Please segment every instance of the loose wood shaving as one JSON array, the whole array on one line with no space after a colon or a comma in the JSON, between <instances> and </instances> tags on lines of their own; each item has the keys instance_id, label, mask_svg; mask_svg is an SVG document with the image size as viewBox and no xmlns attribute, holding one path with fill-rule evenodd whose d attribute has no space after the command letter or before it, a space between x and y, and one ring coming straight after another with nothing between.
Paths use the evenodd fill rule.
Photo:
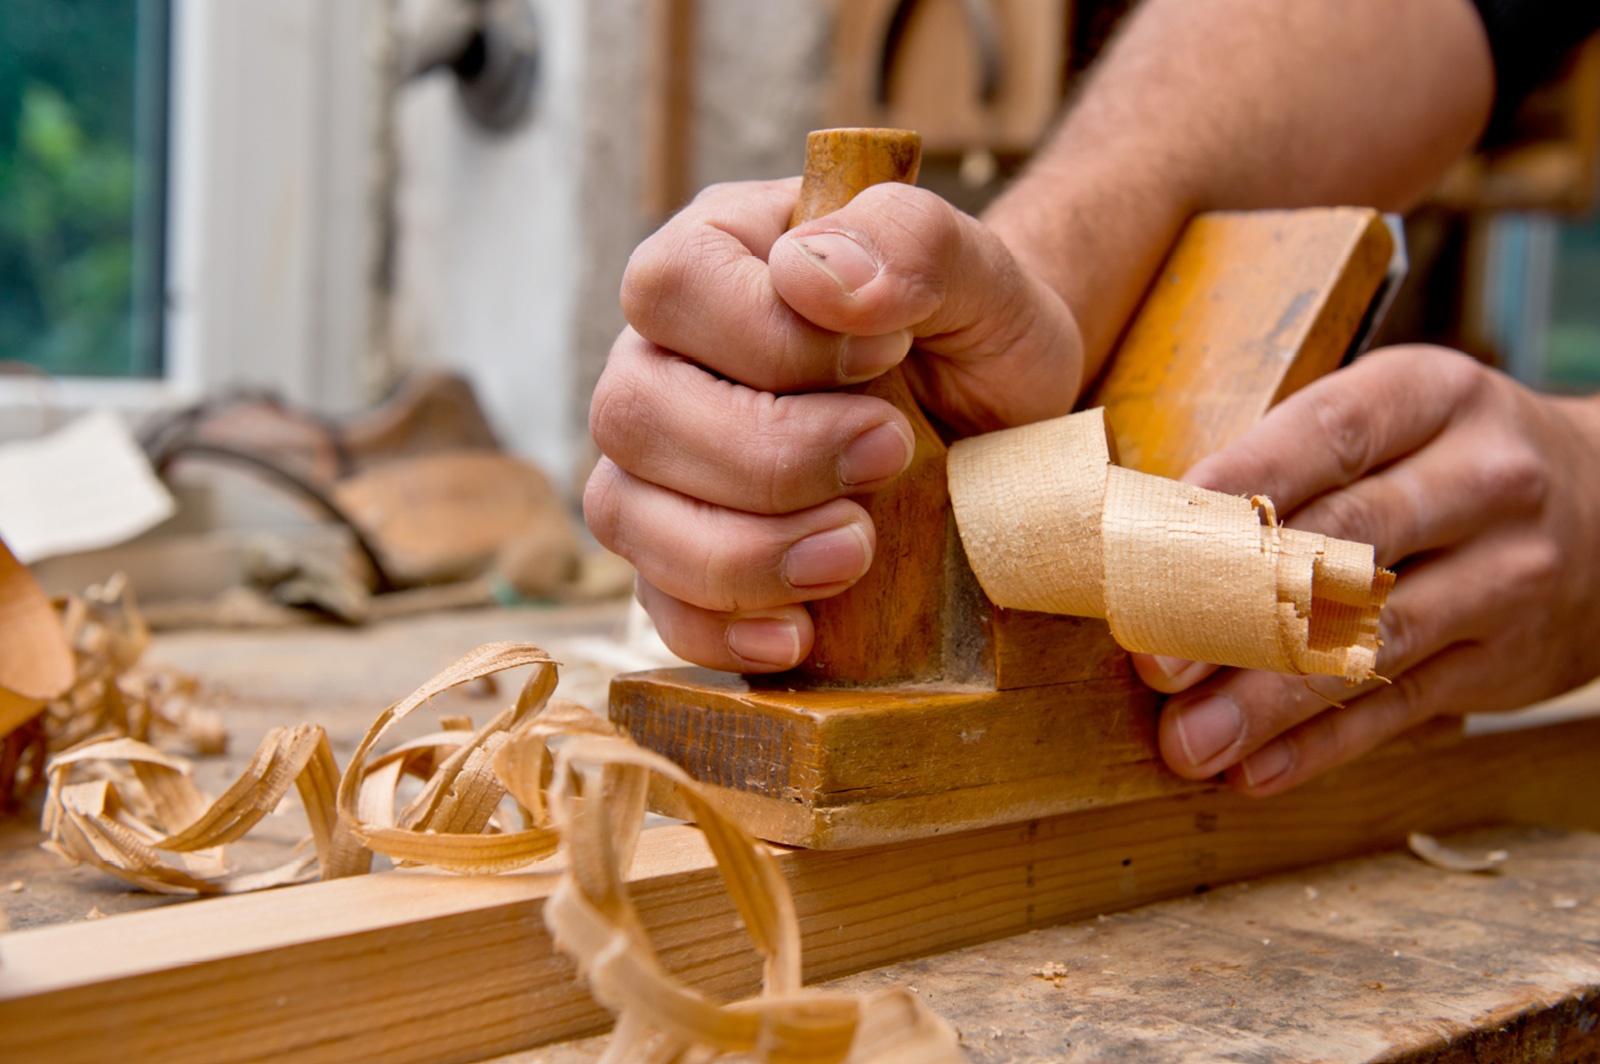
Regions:
<instances>
[{"instance_id":1,"label":"loose wood shaving","mask_svg":"<svg viewBox=\"0 0 1600 1064\"><path fill-rule=\"evenodd\" d=\"M0 544L0 748L0 813L20 805L43 784L46 756L76 746L90 737L125 736L209 754L225 750L226 735L218 715L197 706L195 678L174 669L141 662L150 635L127 580L120 574L80 595L47 599L26 569ZM60 674L48 691L26 700L6 685L11 673Z\"/></svg>"},{"instance_id":2,"label":"loose wood shaving","mask_svg":"<svg viewBox=\"0 0 1600 1064\"><path fill-rule=\"evenodd\" d=\"M1408 835L1407 844L1413 854L1427 863L1443 870L1464 873L1498 872L1509 855L1505 850L1488 851L1481 856L1476 856L1448 846L1427 833L1413 832Z\"/></svg>"},{"instance_id":3,"label":"loose wood shaving","mask_svg":"<svg viewBox=\"0 0 1600 1064\"><path fill-rule=\"evenodd\" d=\"M370 855L350 843L335 814L334 797L339 774L322 728L311 725L273 728L262 742L244 773L221 797L208 804L191 779L188 763L131 738L95 740L54 758L50 763L42 827L49 837L43 846L72 862L88 864L150 891L174 894L240 893L305 880L315 859L324 879L364 871ZM298 788L316 850L264 871L244 874L230 872L221 847L238 839L279 804L292 784Z\"/></svg>"},{"instance_id":4,"label":"loose wood shaving","mask_svg":"<svg viewBox=\"0 0 1600 1064\"><path fill-rule=\"evenodd\" d=\"M964 440L952 445L948 464L951 499L964 548L978 581L995 604L1008 608L1105 618L1118 643L1129 650L1227 665L1289 673L1338 675L1355 684L1373 677L1379 645L1378 619L1395 576L1374 564L1373 547L1283 527L1267 499L1234 497L1116 466L1103 408Z\"/></svg>"},{"instance_id":5,"label":"loose wood shaving","mask_svg":"<svg viewBox=\"0 0 1600 1064\"><path fill-rule=\"evenodd\" d=\"M238 782L208 806L181 760L128 737L90 741L50 762L45 824L53 851L156 892L226 894L298 881L313 873L325 878L368 872L374 850L396 861L465 873L510 871L561 853L566 863L543 912L553 940L577 962L596 998L618 1017L604 1064L708 1061L730 1052L772 1064L952 1064L963 1059L953 1031L906 989L857 996L807 991L801 985L800 932L791 894L767 847L717 811L705 791L672 762L637 746L610 723L572 702L553 699L557 664L531 644L498 643L481 646L381 713L340 775L320 727L274 728ZM718 1003L664 971L628 891L626 878L643 825L651 774L676 787L704 833L744 927L765 961L761 995L739 1002ZM532 669L512 704L479 729L463 718L446 718L438 732L373 753L389 730L438 693L522 665ZM222 850L279 804L291 783L299 787L315 850L267 872L229 873ZM397 790L407 774L424 780L420 793L397 811ZM502 813L513 805L521 823L514 827Z\"/></svg>"},{"instance_id":6,"label":"loose wood shaving","mask_svg":"<svg viewBox=\"0 0 1600 1064\"><path fill-rule=\"evenodd\" d=\"M151 637L129 582L119 572L103 585L92 586L81 596L62 596L53 601L75 660L75 676L69 691L46 706L45 729L52 752L74 746L91 736L110 733L150 742L171 743L200 754L217 754L226 750L226 733L217 714L199 707L196 700L198 684L193 676L169 667L148 665L141 660Z\"/></svg>"},{"instance_id":7,"label":"loose wood shaving","mask_svg":"<svg viewBox=\"0 0 1600 1064\"><path fill-rule=\"evenodd\" d=\"M44 728L38 719L43 706L68 688L73 679L73 658L50 603L30 571L19 562L0 539L0 813L5 813L26 798L42 779L45 748Z\"/></svg>"}]
</instances>

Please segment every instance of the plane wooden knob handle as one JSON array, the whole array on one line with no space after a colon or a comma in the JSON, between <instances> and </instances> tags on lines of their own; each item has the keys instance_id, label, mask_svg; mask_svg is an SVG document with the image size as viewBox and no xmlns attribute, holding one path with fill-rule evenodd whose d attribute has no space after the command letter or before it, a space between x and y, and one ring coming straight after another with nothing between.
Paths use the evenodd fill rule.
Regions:
<instances>
[{"instance_id":1,"label":"plane wooden knob handle","mask_svg":"<svg viewBox=\"0 0 1600 1064\"><path fill-rule=\"evenodd\" d=\"M898 407L912 424L916 447L911 465L892 485L857 499L872 517L877 537L872 569L853 587L839 595L809 604L817 632L812 654L797 670L777 681L824 685L889 684L936 679L945 673L944 639L940 630L947 596L949 552L946 543L948 497L945 485L945 445L918 406L903 370L898 366L875 380L848 390L882 398ZM921 135L905 130L861 128L823 130L810 133L800 196L790 220L791 228L840 209L867 186L889 181L915 183L920 161Z\"/></svg>"},{"instance_id":2,"label":"plane wooden knob handle","mask_svg":"<svg viewBox=\"0 0 1600 1064\"><path fill-rule=\"evenodd\" d=\"M789 229L842 208L858 193L871 185L892 181L915 185L920 164L921 136L913 131L875 128L844 128L813 131L808 135L805 167L799 199L790 217Z\"/></svg>"}]
</instances>

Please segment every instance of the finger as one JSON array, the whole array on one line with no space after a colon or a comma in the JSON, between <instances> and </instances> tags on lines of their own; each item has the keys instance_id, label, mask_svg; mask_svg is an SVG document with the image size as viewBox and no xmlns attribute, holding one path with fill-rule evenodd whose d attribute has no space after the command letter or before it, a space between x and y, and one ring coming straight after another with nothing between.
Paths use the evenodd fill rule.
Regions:
<instances>
[{"instance_id":1,"label":"finger","mask_svg":"<svg viewBox=\"0 0 1600 1064\"><path fill-rule=\"evenodd\" d=\"M1396 585L1380 618L1381 645L1377 674L1398 683L1412 668L1450 646L1491 635L1507 613L1522 606L1520 587L1534 585L1533 559L1521 562L1519 550L1491 540L1432 558L1412 570ZM1381 684L1378 680L1354 689L1331 677L1302 677L1231 669L1208 683L1170 698L1163 709L1159 732L1163 756L1174 771L1189 778L1206 778L1235 765L1302 723Z\"/></svg>"},{"instance_id":2,"label":"finger","mask_svg":"<svg viewBox=\"0 0 1600 1064\"><path fill-rule=\"evenodd\" d=\"M1532 538L1488 537L1430 557L1408 569L1394 588L1380 617L1380 648L1376 670L1394 680L1455 643L1489 639L1507 628L1508 618L1536 615L1552 582L1559 580L1560 563L1541 542Z\"/></svg>"},{"instance_id":3,"label":"finger","mask_svg":"<svg viewBox=\"0 0 1600 1064\"><path fill-rule=\"evenodd\" d=\"M1290 514L1313 497L1346 486L1372 470L1421 448L1444 429L1485 372L1467 356L1437 348L1414 346L1379 350L1289 396L1237 440L1194 465L1183 478L1190 483L1234 494L1260 494L1272 498L1280 514Z\"/></svg>"},{"instance_id":4,"label":"finger","mask_svg":"<svg viewBox=\"0 0 1600 1064\"><path fill-rule=\"evenodd\" d=\"M1146 685L1159 692L1171 694L1185 690L1213 675L1219 667L1212 664L1159 655L1135 653L1130 655L1131 662L1137 674Z\"/></svg>"},{"instance_id":5,"label":"finger","mask_svg":"<svg viewBox=\"0 0 1600 1064\"><path fill-rule=\"evenodd\" d=\"M1377 564L1390 567L1415 554L1451 546L1482 535L1486 528L1534 511L1547 496L1549 471L1529 443L1511 432L1468 423L1449 428L1415 452L1346 486L1316 497L1292 514L1288 524L1339 538L1374 544Z\"/></svg>"},{"instance_id":6,"label":"finger","mask_svg":"<svg viewBox=\"0 0 1600 1064\"><path fill-rule=\"evenodd\" d=\"M680 493L725 507L766 514L792 512L885 485L907 467L914 452L912 430L904 415L882 399L833 391L779 397L718 378L693 363L666 353L630 329L619 337L592 398L590 432L604 453L631 474Z\"/></svg>"},{"instance_id":7,"label":"finger","mask_svg":"<svg viewBox=\"0 0 1600 1064\"><path fill-rule=\"evenodd\" d=\"M1210 682L1167 698L1160 724L1163 756L1176 774L1202 780L1231 767L1297 726L1362 692L1332 677L1305 677L1231 668ZM1516 602L1484 555L1500 554L1492 544L1434 558L1408 572L1391 593L1379 622L1378 676L1395 678L1454 643L1490 633L1509 602Z\"/></svg>"},{"instance_id":8,"label":"finger","mask_svg":"<svg viewBox=\"0 0 1600 1064\"><path fill-rule=\"evenodd\" d=\"M1228 772L1229 782L1247 795L1264 796L1283 792L1321 773L1359 757L1398 734L1438 714L1447 706L1452 714L1500 708L1497 689L1503 679L1503 670L1477 644L1455 644L1407 673L1392 686L1379 689L1344 706L1315 717L1260 750Z\"/></svg>"},{"instance_id":9,"label":"finger","mask_svg":"<svg viewBox=\"0 0 1600 1064\"><path fill-rule=\"evenodd\" d=\"M941 357L914 366L920 399L951 424L966 431L990 429L1068 412L1082 382L1081 336L1061 297L1020 267L1002 241L984 225L927 190L893 183L870 187L838 211L796 228L774 244L769 260L772 281L783 300L809 321L838 333L869 337L903 329L916 338L918 349ZM864 375L882 370L864 364L857 368Z\"/></svg>"},{"instance_id":10,"label":"finger","mask_svg":"<svg viewBox=\"0 0 1600 1064\"><path fill-rule=\"evenodd\" d=\"M651 616L663 641L673 652L684 659L709 668L748 673L772 672L794 667L809 654L814 636L812 621L804 607L795 604L765 610L728 613L705 610L672 597L641 577L636 582L636 596Z\"/></svg>"},{"instance_id":11,"label":"finger","mask_svg":"<svg viewBox=\"0 0 1600 1064\"><path fill-rule=\"evenodd\" d=\"M783 232L798 191L793 181L713 186L636 249L624 274L620 300L627 320L641 335L722 375L762 390L785 392L828 388L877 375L904 358L910 348L911 336L898 326L877 331L888 334L847 336L810 322L778 297L765 260L775 239Z\"/></svg>"},{"instance_id":12,"label":"finger","mask_svg":"<svg viewBox=\"0 0 1600 1064\"><path fill-rule=\"evenodd\" d=\"M1306 677L1250 670L1224 669L1211 680L1167 699L1158 726L1158 739L1163 758L1172 770L1184 778L1205 779L1224 771L1286 731L1352 694L1351 689L1335 678L1322 676Z\"/></svg>"},{"instance_id":13,"label":"finger","mask_svg":"<svg viewBox=\"0 0 1600 1064\"><path fill-rule=\"evenodd\" d=\"M585 490L584 508L589 527L602 545L629 560L646 580L673 597L705 609L722 612L760 610L837 594L864 575L871 561L876 536L870 519L860 506L846 498L781 516L761 516L703 503L632 476L608 459L600 460Z\"/></svg>"}]
</instances>

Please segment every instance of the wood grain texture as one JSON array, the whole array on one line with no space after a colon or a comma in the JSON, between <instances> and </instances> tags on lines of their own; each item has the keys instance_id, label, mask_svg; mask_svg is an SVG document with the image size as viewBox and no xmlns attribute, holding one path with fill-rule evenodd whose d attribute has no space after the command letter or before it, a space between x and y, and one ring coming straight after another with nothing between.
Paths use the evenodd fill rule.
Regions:
<instances>
[{"instance_id":1,"label":"wood grain texture","mask_svg":"<svg viewBox=\"0 0 1600 1064\"><path fill-rule=\"evenodd\" d=\"M928 619L944 617L955 578L950 566L959 548L949 524L945 445L914 401L902 373L897 369L856 390L891 402L905 413L913 428L916 449L910 466L891 486L854 499L867 510L877 534L872 568L854 585L838 595L809 604L815 631L813 650L804 663L779 682L823 686L850 686L927 681L943 677L945 665L943 632Z\"/></svg>"},{"instance_id":2,"label":"wood grain texture","mask_svg":"<svg viewBox=\"0 0 1600 1064\"><path fill-rule=\"evenodd\" d=\"M1451 875L1397 851L1326 864L874 969L822 985L828 991L864 993L906 985L956 1027L972 1064L1084 1064L1119 1061L1195 1064L1242 1059L1256 1064L1480 1064L1546 1064L1594 1059L1600 1048L1600 851L1600 833L1503 827L1451 837L1451 844L1477 853L1501 848L1513 855L1497 876ZM590 1038L497 1058L492 1064L593 1064L603 1053L603 1038Z\"/></svg>"},{"instance_id":3,"label":"wood grain texture","mask_svg":"<svg viewBox=\"0 0 1600 1064\"><path fill-rule=\"evenodd\" d=\"M1089 404L1107 407L1123 466L1176 479L1194 463L1238 437L1284 397L1339 365L1385 274L1393 249L1393 239L1378 213L1361 207L1313 210L1214 213L1194 218L1158 274Z\"/></svg>"},{"instance_id":4,"label":"wood grain texture","mask_svg":"<svg viewBox=\"0 0 1600 1064\"><path fill-rule=\"evenodd\" d=\"M1090 922L1034 932L1003 941L863 973L834 984L839 989L867 993L880 986L909 985L959 1029L973 1064L1075 1064L1088 1061L1153 1060L1181 1064L1226 1060L1281 1064L1314 1060L1330 1064L1501 1062L1507 1064L1595 1059L1600 1053L1600 834L1536 829L1496 829L1453 838L1452 843L1477 853L1502 848L1512 855L1500 875L1446 874L1402 852L1347 861L1171 900Z\"/></svg>"},{"instance_id":5,"label":"wood grain texture","mask_svg":"<svg viewBox=\"0 0 1600 1064\"><path fill-rule=\"evenodd\" d=\"M1000 690L1076 682L1097 677L1108 677L1131 672L1127 653L1115 643L1105 620L996 608L989 614L995 687Z\"/></svg>"},{"instance_id":6,"label":"wood grain texture","mask_svg":"<svg viewBox=\"0 0 1600 1064\"><path fill-rule=\"evenodd\" d=\"M0 936L0 1021L8 1061L64 1064L119 1059L172 1062L465 1061L597 1030L607 1021L545 936L539 911L556 877L547 873L476 879L396 873L336 881ZM1476 739L1421 752L1402 773L1383 760L1365 760L1272 800L1251 800L1221 788L887 847L843 852L791 851L778 854L801 919L809 981L825 978L1185 893L1197 888L1395 845L1411 830L1442 832L1498 821L1600 828L1600 720L1590 720ZM691 828L664 828L645 833L635 871L635 897L667 964L713 994L752 993L760 974L702 842Z\"/></svg>"},{"instance_id":7,"label":"wood grain texture","mask_svg":"<svg viewBox=\"0 0 1600 1064\"><path fill-rule=\"evenodd\" d=\"M810 605L816 631L812 652L787 681L810 685L858 685L928 681L944 675L942 634L926 619L944 616L952 579L949 562L958 554L950 549L944 443L917 404L899 368L852 390L883 399L900 409L913 428L915 448L911 465L894 483L874 493L854 498L866 509L878 534L873 565L865 576L844 593ZM916 133L896 129L848 128L815 131L808 136L805 169L798 198L789 223L792 228L839 210L864 189L883 182L915 183L920 163L921 139Z\"/></svg>"},{"instance_id":8,"label":"wood grain texture","mask_svg":"<svg viewBox=\"0 0 1600 1064\"><path fill-rule=\"evenodd\" d=\"M1129 674L1001 692L925 687L793 691L753 688L738 678L697 668L637 674L614 681L613 694L628 715L615 720L704 782L744 793L723 795L743 825L761 837L782 839L794 845L832 849L887 843L1097 805L1163 794L1188 786L1159 763L1155 726L1159 698ZM661 794L655 803L664 811L681 815Z\"/></svg>"},{"instance_id":9,"label":"wood grain texture","mask_svg":"<svg viewBox=\"0 0 1600 1064\"><path fill-rule=\"evenodd\" d=\"M867 127L816 130L808 135L802 184L788 224L790 229L840 209L866 188L883 182L916 183L921 161L921 136L911 130Z\"/></svg>"}]
</instances>

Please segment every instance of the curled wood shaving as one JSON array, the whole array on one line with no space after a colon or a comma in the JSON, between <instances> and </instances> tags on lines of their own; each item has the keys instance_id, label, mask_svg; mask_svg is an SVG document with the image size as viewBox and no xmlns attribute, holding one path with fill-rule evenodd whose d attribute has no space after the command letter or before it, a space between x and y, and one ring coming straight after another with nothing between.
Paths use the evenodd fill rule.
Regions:
<instances>
[{"instance_id":1,"label":"curled wood shaving","mask_svg":"<svg viewBox=\"0 0 1600 1064\"><path fill-rule=\"evenodd\" d=\"M51 760L42 826L50 838L42 845L70 861L88 864L150 891L177 894L239 893L305 880L315 860L324 879L364 871L369 855L351 843L337 823L333 802L338 772L322 728L311 725L274 728L264 739L244 773L220 798L208 804L192 781L187 763L138 740L122 738L97 739ZM279 804L292 784L297 787L308 819L315 851L264 871L242 874L230 872L221 847L238 839Z\"/></svg>"},{"instance_id":2,"label":"curled wood shaving","mask_svg":"<svg viewBox=\"0 0 1600 1064\"><path fill-rule=\"evenodd\" d=\"M948 470L952 503L964 548L980 584L993 602L1002 607L1105 618L1119 644L1129 650L1233 666L1300 674L1336 674L1352 684L1373 678L1379 644L1378 619L1395 576L1374 564L1373 547L1280 526L1268 499L1248 500L1123 468L1114 463L1104 409L1097 409L960 441L951 447Z\"/></svg>"},{"instance_id":3,"label":"curled wood shaving","mask_svg":"<svg viewBox=\"0 0 1600 1064\"><path fill-rule=\"evenodd\" d=\"M1408 834L1407 845L1412 853L1425 862L1443 870L1464 873L1479 873L1498 872L1509 855L1506 850L1492 850L1476 856L1446 845L1431 835L1418 832Z\"/></svg>"},{"instance_id":4,"label":"curled wood shaving","mask_svg":"<svg viewBox=\"0 0 1600 1064\"><path fill-rule=\"evenodd\" d=\"M616 1032L604 1059L608 1064L706 1059L706 1053L744 1052L775 1064L934 1064L962 1060L952 1031L907 991L892 991L869 998L805 992L801 987L800 935L791 895L768 850L719 812L681 768L625 738L613 725L571 702L551 700L557 665L538 647L503 642L479 648L379 715L340 781L340 817L365 844L396 859L460 871L504 870L548 857L559 843L567 864L544 910L555 943L577 961L597 999L618 1014ZM766 961L762 997L732 1004L718 1004L664 972L627 891L626 876L642 827L651 772L679 787L709 843L744 926ZM533 667L514 704L472 735L440 733L369 760L382 735L435 694L498 671L524 665ZM394 780L422 749L441 759L421 792L396 819L392 816ZM521 831L487 834L491 812L506 795L520 805L526 826Z\"/></svg>"},{"instance_id":5,"label":"curled wood shaving","mask_svg":"<svg viewBox=\"0 0 1600 1064\"><path fill-rule=\"evenodd\" d=\"M566 740L558 752L548 799L552 819L562 836L568 866L545 908L545 920L558 947L574 957L597 999L617 1014L616 1032L601 1064L707 1059L703 1054L736 1052L783 1064L881 1064L919 1062L939 1064L964 1060L952 1030L908 991L899 988L868 997L806 991L801 988L800 937L791 894L768 849L718 812L703 790L675 764L622 738L590 734ZM664 972L629 896L625 876L642 823L649 775L653 774L675 786L705 833L726 886L753 943L766 958L761 996L732 1004L715 1003ZM543 761L542 739L517 739L506 758Z\"/></svg>"},{"instance_id":6,"label":"curled wood shaving","mask_svg":"<svg viewBox=\"0 0 1600 1064\"><path fill-rule=\"evenodd\" d=\"M4 813L27 798L42 779L46 745L43 726L39 719L41 708L68 688L73 676L73 657L47 597L31 574L0 539L0 813Z\"/></svg>"},{"instance_id":7,"label":"curled wood shaving","mask_svg":"<svg viewBox=\"0 0 1600 1064\"><path fill-rule=\"evenodd\" d=\"M104 584L90 587L83 596L65 596L54 600L62 628L73 651L76 673L68 692L48 705L45 726L52 752L74 746L91 736L108 733L150 742L169 742L201 754L222 753L226 748L226 734L217 715L196 705L197 680L184 672L141 662L151 638L129 582L119 572Z\"/></svg>"},{"instance_id":8,"label":"curled wood shaving","mask_svg":"<svg viewBox=\"0 0 1600 1064\"><path fill-rule=\"evenodd\" d=\"M178 670L145 664L142 660L150 635L126 578L118 573L104 584L90 587L82 596L70 595L47 601L28 577L40 607L23 613L0 601L0 621L4 622L3 640L9 652L39 654L41 647L60 648L63 678L47 696L27 704L29 719L13 728L0 745L0 812L23 802L44 783L46 757L95 737L124 736L206 754L224 752L227 735L217 714L198 706L196 679ZM0 570L9 557L0 543ZM25 568L10 574L27 576Z\"/></svg>"},{"instance_id":9,"label":"curled wood shaving","mask_svg":"<svg viewBox=\"0 0 1600 1064\"><path fill-rule=\"evenodd\" d=\"M341 821L363 844L403 865L425 865L460 873L490 873L514 870L554 855L560 839L542 815L537 775L530 781L496 772L499 755L514 732L529 731L545 734L555 721L568 722L573 708L559 702L549 707L549 719L539 720L556 685L556 665L543 650L530 644L504 642L483 645L437 675L408 697L384 710L366 734L340 781L338 807ZM442 732L425 743L434 762L420 794L395 816L393 808L396 785L409 764L419 775L418 743L404 745L378 759L370 759L378 742L392 727L438 693L500 671L521 666L534 666L512 705L474 732ZM522 806L525 828L506 831L494 814L508 796ZM595 717L595 726L610 727Z\"/></svg>"},{"instance_id":10,"label":"curled wood shaving","mask_svg":"<svg viewBox=\"0 0 1600 1064\"><path fill-rule=\"evenodd\" d=\"M531 644L495 643L478 648L378 715L341 776L320 727L276 728L262 743L248 769L223 797L207 804L181 760L128 737L94 741L57 757L50 765L45 822L51 850L156 892L233 893L298 881L310 873L311 855L249 876L228 873L221 848L242 836L296 784L305 807L321 878L368 872L372 850L396 861L467 873L506 871L562 853L566 866L543 911L553 939L580 964L597 999L617 1014L616 1032L604 1060L609 1063L702 1061L733 1051L773 1064L952 1064L963 1059L952 1030L906 990L858 996L807 991L801 987L800 933L791 893L768 849L716 810L704 791L673 763L634 744L610 723L572 702L553 700L557 664ZM625 879L642 829L651 774L677 787L705 835L744 927L765 960L762 994L749 1000L722 1004L664 972L630 896ZM532 669L511 705L478 730L461 718L445 718L442 730L373 755L380 740L399 722L444 690L524 665ZM397 788L407 774L424 780L420 794L396 811ZM520 814L520 828L501 822L508 800Z\"/></svg>"}]
</instances>

